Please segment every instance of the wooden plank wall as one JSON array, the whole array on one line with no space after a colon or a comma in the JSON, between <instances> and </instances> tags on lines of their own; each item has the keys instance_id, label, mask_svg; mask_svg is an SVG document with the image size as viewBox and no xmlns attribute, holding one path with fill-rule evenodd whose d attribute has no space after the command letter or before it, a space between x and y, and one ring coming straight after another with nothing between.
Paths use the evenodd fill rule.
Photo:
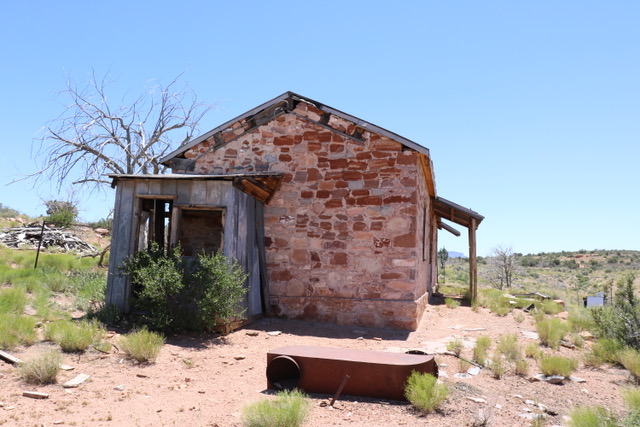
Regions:
<instances>
[{"instance_id":1,"label":"wooden plank wall","mask_svg":"<svg viewBox=\"0 0 640 427\"><path fill-rule=\"evenodd\" d=\"M138 206L138 195L175 196L174 209L190 206L225 208L223 253L238 260L249 274L246 285L248 289L244 304L247 317L262 314L261 268L265 270L262 274L266 276L266 264L261 264L260 250L264 250L255 237L263 233L255 228L263 222L256 220L256 215L263 215L263 207L261 202L233 187L231 181L179 180L120 180L117 187L114 211L114 222L106 299L107 304L115 305L125 312L129 310L128 301L130 290L127 278L118 275L118 265L136 249L137 223L139 217ZM173 221L172 226L177 224Z\"/></svg>"}]
</instances>

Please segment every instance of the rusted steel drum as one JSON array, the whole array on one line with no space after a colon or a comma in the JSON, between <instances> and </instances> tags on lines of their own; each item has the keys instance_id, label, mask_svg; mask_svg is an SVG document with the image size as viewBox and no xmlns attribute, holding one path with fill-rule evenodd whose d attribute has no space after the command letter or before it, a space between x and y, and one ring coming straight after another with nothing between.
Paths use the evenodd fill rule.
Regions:
<instances>
[{"instance_id":1,"label":"rusted steel drum","mask_svg":"<svg viewBox=\"0 0 640 427\"><path fill-rule=\"evenodd\" d=\"M406 380L413 371L431 374L438 377L438 368L433 356L416 354L406 354L364 350L329 348L314 346L289 346L275 349L267 353L267 367L266 371L269 389L291 389L296 388L312 393L335 394L347 374L349 378L341 394L400 400L405 400L404 391Z\"/></svg>"}]
</instances>

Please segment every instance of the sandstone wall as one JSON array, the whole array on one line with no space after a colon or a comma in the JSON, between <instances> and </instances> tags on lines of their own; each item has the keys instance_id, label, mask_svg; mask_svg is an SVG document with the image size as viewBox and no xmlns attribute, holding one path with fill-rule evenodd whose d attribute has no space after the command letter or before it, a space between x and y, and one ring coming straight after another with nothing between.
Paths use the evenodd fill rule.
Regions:
<instances>
[{"instance_id":1,"label":"sandstone wall","mask_svg":"<svg viewBox=\"0 0 640 427\"><path fill-rule=\"evenodd\" d=\"M186 157L196 159L196 173L234 173L260 171L285 172L283 184L265 209L265 237L272 307L277 314L289 317L370 326L389 326L414 330L426 303L425 295L433 279L435 224L417 152L403 147L399 142L365 131L362 143L307 120L319 120L321 112L308 104L300 103L292 114L284 114L215 151L211 150L213 142L206 141L186 152ZM354 124L333 115L328 125L341 132L351 132Z\"/></svg>"}]
</instances>

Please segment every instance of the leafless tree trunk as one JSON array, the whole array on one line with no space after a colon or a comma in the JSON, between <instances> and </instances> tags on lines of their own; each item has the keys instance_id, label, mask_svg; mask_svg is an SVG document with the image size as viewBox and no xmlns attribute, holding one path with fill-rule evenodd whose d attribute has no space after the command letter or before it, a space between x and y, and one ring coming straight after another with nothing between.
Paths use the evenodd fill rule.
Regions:
<instances>
[{"instance_id":1,"label":"leafless tree trunk","mask_svg":"<svg viewBox=\"0 0 640 427\"><path fill-rule=\"evenodd\" d=\"M491 274L490 281L493 286L498 289L511 288L513 276L516 266L515 255L511 247L503 247L499 245L491 249L490 257Z\"/></svg>"},{"instance_id":2,"label":"leafless tree trunk","mask_svg":"<svg viewBox=\"0 0 640 427\"><path fill-rule=\"evenodd\" d=\"M108 96L107 89L112 82L107 75L99 79L93 71L87 84L79 86L67 76L66 88L60 92L67 106L63 114L44 127L36 151L40 169L24 178L47 179L61 188L63 183L70 181L74 184L86 184L94 188L110 183L105 174L134 174L161 173L166 169L158 162L162 157L191 138L201 118L209 111L210 107L198 102L192 90L178 82L179 76L166 86L159 85L147 88L134 101L118 103ZM180 85L183 91L176 91Z\"/></svg>"}]
</instances>

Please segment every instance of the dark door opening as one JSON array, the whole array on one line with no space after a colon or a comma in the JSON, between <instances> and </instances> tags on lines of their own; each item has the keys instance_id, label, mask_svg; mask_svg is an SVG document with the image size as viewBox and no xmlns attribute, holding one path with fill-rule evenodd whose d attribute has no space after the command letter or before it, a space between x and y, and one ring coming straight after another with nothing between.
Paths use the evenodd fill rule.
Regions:
<instances>
[{"instance_id":1,"label":"dark door opening","mask_svg":"<svg viewBox=\"0 0 640 427\"><path fill-rule=\"evenodd\" d=\"M201 252L212 253L223 249L224 235L224 214L223 210L203 209L181 209L180 228L178 232L178 240L182 246L183 255L191 257L196 255Z\"/></svg>"}]
</instances>

